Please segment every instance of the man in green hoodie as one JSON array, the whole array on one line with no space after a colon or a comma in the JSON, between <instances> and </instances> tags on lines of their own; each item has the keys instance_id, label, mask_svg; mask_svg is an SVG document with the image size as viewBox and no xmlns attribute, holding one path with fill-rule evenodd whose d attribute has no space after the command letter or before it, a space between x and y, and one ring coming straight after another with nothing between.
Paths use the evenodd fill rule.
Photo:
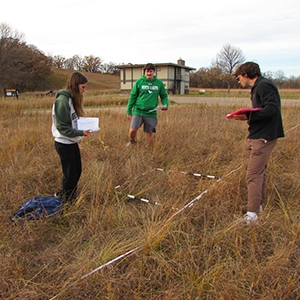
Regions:
<instances>
[{"instance_id":1,"label":"man in green hoodie","mask_svg":"<svg viewBox=\"0 0 300 300\"><path fill-rule=\"evenodd\" d=\"M168 96L164 86L164 83L155 76L155 66L151 63L147 63L144 68L144 75L137 80L134 85L131 92L126 111L127 117L131 122L129 132L130 141L126 146L136 144L136 139L137 131L144 123L144 129L146 140L146 145L148 146L152 144L153 140L153 135L156 131L157 119L157 112L159 109L166 111L169 105ZM159 96L163 106L158 106L158 98Z\"/></svg>"}]
</instances>

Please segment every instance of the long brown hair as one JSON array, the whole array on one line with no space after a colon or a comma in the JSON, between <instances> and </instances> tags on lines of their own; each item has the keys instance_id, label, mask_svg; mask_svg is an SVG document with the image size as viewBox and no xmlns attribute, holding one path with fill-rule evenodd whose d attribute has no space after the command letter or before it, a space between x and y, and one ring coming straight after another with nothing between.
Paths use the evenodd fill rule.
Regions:
<instances>
[{"instance_id":1,"label":"long brown hair","mask_svg":"<svg viewBox=\"0 0 300 300\"><path fill-rule=\"evenodd\" d=\"M89 81L88 80L84 75L79 72L74 72L68 77L67 82L67 87L66 87L69 91L71 95L72 103L78 117L82 116L84 115L83 106L83 97L84 96L79 93L78 85L81 84L85 84Z\"/></svg>"}]
</instances>

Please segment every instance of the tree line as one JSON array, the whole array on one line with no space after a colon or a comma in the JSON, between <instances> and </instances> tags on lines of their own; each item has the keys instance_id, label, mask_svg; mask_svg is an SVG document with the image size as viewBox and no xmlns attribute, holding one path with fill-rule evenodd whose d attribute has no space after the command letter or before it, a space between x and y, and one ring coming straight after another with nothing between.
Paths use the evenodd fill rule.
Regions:
<instances>
[{"instance_id":1,"label":"tree line","mask_svg":"<svg viewBox=\"0 0 300 300\"><path fill-rule=\"evenodd\" d=\"M114 67L115 63L104 63L102 59L91 55L83 57L83 58L78 55L75 55L71 58L67 59L61 56L47 56L34 45L29 45L25 42L23 34L13 29L5 23L0 23L0 95L2 95L5 88L16 88L19 92L32 91L36 91L47 90L52 88L49 82L49 77L51 74L51 67L89 72L109 74L115 74L118 70Z\"/></svg>"},{"instance_id":2,"label":"tree line","mask_svg":"<svg viewBox=\"0 0 300 300\"><path fill-rule=\"evenodd\" d=\"M112 62L106 63L99 57L92 55L82 57L78 55L68 58L59 55L55 56L47 56L34 45L28 45L24 39L24 35L13 29L5 23L0 23L0 96L5 88L17 88L20 92L52 89L48 79L51 73L51 67L98 73L111 74L116 74L120 71L114 67L118 64ZM231 88L237 88L238 84L233 75L238 65L244 62L245 58L242 51L242 50L229 44L223 46L219 53L217 53L216 58L208 68L201 68L190 74L190 87L209 88L227 88L229 93ZM267 72L262 75L271 79L277 84L279 88L300 88L300 77L291 76L288 79L281 70L277 72Z\"/></svg>"},{"instance_id":3,"label":"tree line","mask_svg":"<svg viewBox=\"0 0 300 300\"><path fill-rule=\"evenodd\" d=\"M243 54L242 50L229 44L225 44L221 49L219 53L217 53L215 61L213 59L211 66L207 68L203 67L191 73L190 80L190 87L209 88L227 88L228 92L230 92L230 88L238 88L239 84L238 83L233 76L237 67L241 64L246 61L245 57ZM298 77L294 76L286 77L283 71L280 70L276 72L263 72L262 75L267 78L273 80L276 85L280 88L293 89L300 89L300 76Z\"/></svg>"},{"instance_id":4,"label":"tree line","mask_svg":"<svg viewBox=\"0 0 300 300\"><path fill-rule=\"evenodd\" d=\"M0 89L1 94L4 88L15 88L21 91L36 90L44 87L45 83L45 76L49 75L51 70L51 60L46 56L36 47L32 45L27 45L24 40L24 36L18 32L13 30L5 24L0 24Z\"/></svg>"},{"instance_id":5,"label":"tree line","mask_svg":"<svg viewBox=\"0 0 300 300\"><path fill-rule=\"evenodd\" d=\"M74 56L70 58L66 58L60 55L55 55L57 56L50 57L52 66L63 69L69 69L90 72L108 74L114 74L118 73L118 71L114 66L117 64L112 62L106 63L99 57L92 55L82 57L78 55L74 55Z\"/></svg>"},{"instance_id":6,"label":"tree line","mask_svg":"<svg viewBox=\"0 0 300 300\"><path fill-rule=\"evenodd\" d=\"M190 87L207 88L217 88L228 89L228 83L223 80L223 75L222 70L216 67L211 67L207 68L201 68L196 71L191 73L190 78ZM285 77L284 72L280 70L276 72L262 72L263 76L270 79L274 81L277 86L282 89L300 89L300 78L295 76ZM230 86L233 88L238 88L239 85L232 75L230 79Z\"/></svg>"}]
</instances>

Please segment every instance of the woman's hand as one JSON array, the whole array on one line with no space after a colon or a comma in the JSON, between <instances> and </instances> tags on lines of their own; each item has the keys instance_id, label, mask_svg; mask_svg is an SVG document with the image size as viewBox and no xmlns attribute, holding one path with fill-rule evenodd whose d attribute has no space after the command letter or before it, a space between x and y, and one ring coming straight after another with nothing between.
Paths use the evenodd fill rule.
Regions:
<instances>
[{"instance_id":1,"label":"woman's hand","mask_svg":"<svg viewBox=\"0 0 300 300\"><path fill-rule=\"evenodd\" d=\"M83 136L87 136L91 134L93 132L90 130L84 130L83 132Z\"/></svg>"}]
</instances>

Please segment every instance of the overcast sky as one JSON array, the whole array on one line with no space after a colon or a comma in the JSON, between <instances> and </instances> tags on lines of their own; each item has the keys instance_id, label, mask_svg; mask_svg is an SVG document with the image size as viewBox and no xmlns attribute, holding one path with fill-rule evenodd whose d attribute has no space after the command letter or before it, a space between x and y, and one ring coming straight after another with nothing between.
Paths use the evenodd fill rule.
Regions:
<instances>
[{"instance_id":1,"label":"overcast sky","mask_svg":"<svg viewBox=\"0 0 300 300\"><path fill-rule=\"evenodd\" d=\"M49 1L27 0L7 0L1 1L0 14L0 23L6 23L13 29L24 34L26 43L34 45L45 54L53 56L60 55L69 58L75 55L85 56L92 55L99 57L106 63L112 62L118 64L124 63L143 64L150 62L155 63L176 63L179 58L185 60L187 66L198 69L202 67L210 67L212 62L225 44L229 44L242 50L246 60L258 62L263 72L275 72L282 70L287 77L300 75L300 0L254 0L250 1L222 0L185 0L181 1L161 0L142 1L134 0L85 0L81 1L73 0L55 0Z\"/></svg>"}]
</instances>

